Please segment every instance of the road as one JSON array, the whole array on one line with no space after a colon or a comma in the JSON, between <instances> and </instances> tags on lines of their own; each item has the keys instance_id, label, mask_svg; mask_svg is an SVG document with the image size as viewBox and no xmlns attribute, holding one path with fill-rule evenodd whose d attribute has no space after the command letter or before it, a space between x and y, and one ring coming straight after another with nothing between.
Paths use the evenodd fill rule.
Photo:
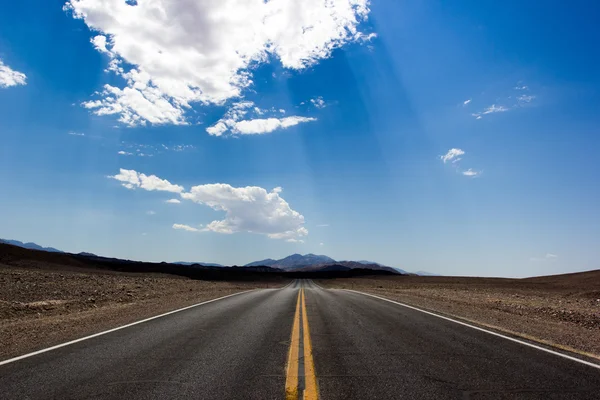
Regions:
<instances>
[{"instance_id":1,"label":"road","mask_svg":"<svg viewBox=\"0 0 600 400\"><path fill-rule=\"evenodd\" d=\"M0 399L289 399L295 397L310 399L600 399L600 369L595 368L462 325L379 299L344 290L324 290L311 281L296 281L284 288L250 291L191 308L52 350L0 365Z\"/></svg>"}]
</instances>

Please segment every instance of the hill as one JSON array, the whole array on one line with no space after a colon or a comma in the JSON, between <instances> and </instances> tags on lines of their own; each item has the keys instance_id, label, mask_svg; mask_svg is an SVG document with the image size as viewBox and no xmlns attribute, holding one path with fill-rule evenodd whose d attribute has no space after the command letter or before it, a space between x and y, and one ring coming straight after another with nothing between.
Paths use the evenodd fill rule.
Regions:
<instances>
[{"instance_id":1,"label":"hill","mask_svg":"<svg viewBox=\"0 0 600 400\"><path fill-rule=\"evenodd\" d=\"M0 243L3 243L12 245L24 248L33 250L37 250L51 252L63 253L63 251L57 249L52 247L44 247L32 242L23 243L23 242L15 240L4 239L0 239Z\"/></svg>"},{"instance_id":2,"label":"hill","mask_svg":"<svg viewBox=\"0 0 600 400\"><path fill-rule=\"evenodd\" d=\"M335 260L327 256L321 255L316 255L311 253L306 255L294 254L278 260L268 259L249 263L244 266L267 266L287 270L294 270L305 267L320 264L331 263L335 263Z\"/></svg>"},{"instance_id":3,"label":"hill","mask_svg":"<svg viewBox=\"0 0 600 400\"><path fill-rule=\"evenodd\" d=\"M173 264L180 265L190 266L197 265L208 267L224 267L226 266L216 263L194 262L191 262L177 261L178 262L173 262Z\"/></svg>"}]
</instances>

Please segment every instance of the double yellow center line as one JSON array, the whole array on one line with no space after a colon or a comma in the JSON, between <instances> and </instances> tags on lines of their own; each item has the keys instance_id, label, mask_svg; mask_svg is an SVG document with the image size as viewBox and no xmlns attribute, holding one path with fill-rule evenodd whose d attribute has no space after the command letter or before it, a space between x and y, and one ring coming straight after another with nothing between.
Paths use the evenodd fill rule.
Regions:
<instances>
[{"instance_id":1,"label":"double yellow center line","mask_svg":"<svg viewBox=\"0 0 600 400\"><path fill-rule=\"evenodd\" d=\"M288 358L286 380L286 400L317 400L318 397L314 365L306 307L303 287L299 293L296 308L292 331L290 348Z\"/></svg>"}]
</instances>

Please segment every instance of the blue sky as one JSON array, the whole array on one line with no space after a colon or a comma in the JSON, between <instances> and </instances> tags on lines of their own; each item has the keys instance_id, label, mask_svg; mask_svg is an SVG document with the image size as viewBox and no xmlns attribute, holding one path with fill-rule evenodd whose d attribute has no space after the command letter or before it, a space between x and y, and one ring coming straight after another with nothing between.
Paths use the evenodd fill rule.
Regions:
<instances>
[{"instance_id":1,"label":"blue sky","mask_svg":"<svg viewBox=\"0 0 600 400\"><path fill-rule=\"evenodd\" d=\"M600 7L588 2L526 2L358 1L339 0L326 9L322 0L298 10L292 2L231 1L236 7L223 8L224 2L154 2L163 8L150 8L141 0L134 6L115 0L52 1L4 3L0 27L0 237L34 242L72 252L87 251L108 256L157 261L184 260L241 264L263 258L313 252L339 259L368 259L413 271L424 270L450 275L529 276L600 268L600 168L597 164L600 118L600 53L596 49L600 34L595 18Z\"/></svg>"}]
</instances>

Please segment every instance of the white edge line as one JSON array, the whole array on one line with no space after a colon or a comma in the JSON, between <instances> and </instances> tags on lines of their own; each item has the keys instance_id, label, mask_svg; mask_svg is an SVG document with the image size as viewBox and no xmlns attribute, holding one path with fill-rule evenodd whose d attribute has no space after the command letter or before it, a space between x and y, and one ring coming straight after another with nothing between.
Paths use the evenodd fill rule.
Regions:
<instances>
[{"instance_id":1,"label":"white edge line","mask_svg":"<svg viewBox=\"0 0 600 400\"><path fill-rule=\"evenodd\" d=\"M121 326L97 333L70 341L50 347L26 354L2 361L0 361L0 366L33 356L77 343L86 340L107 334L139 324L156 319L192 308L234 296L253 291L254 289L235 293L225 296L209 300L182 308L171 311Z\"/></svg>"},{"instance_id":2,"label":"white edge line","mask_svg":"<svg viewBox=\"0 0 600 400\"><path fill-rule=\"evenodd\" d=\"M343 290L356 293L375 298L399 305L411 309L427 314L471 328L480 331L517 343L561 357L573 361L598 369L600 369L600 365L590 362L562 353L555 351L524 341L489 330L457 320L431 312L415 307L389 299L375 295L354 290L348 289L343 289Z\"/></svg>"}]
</instances>

